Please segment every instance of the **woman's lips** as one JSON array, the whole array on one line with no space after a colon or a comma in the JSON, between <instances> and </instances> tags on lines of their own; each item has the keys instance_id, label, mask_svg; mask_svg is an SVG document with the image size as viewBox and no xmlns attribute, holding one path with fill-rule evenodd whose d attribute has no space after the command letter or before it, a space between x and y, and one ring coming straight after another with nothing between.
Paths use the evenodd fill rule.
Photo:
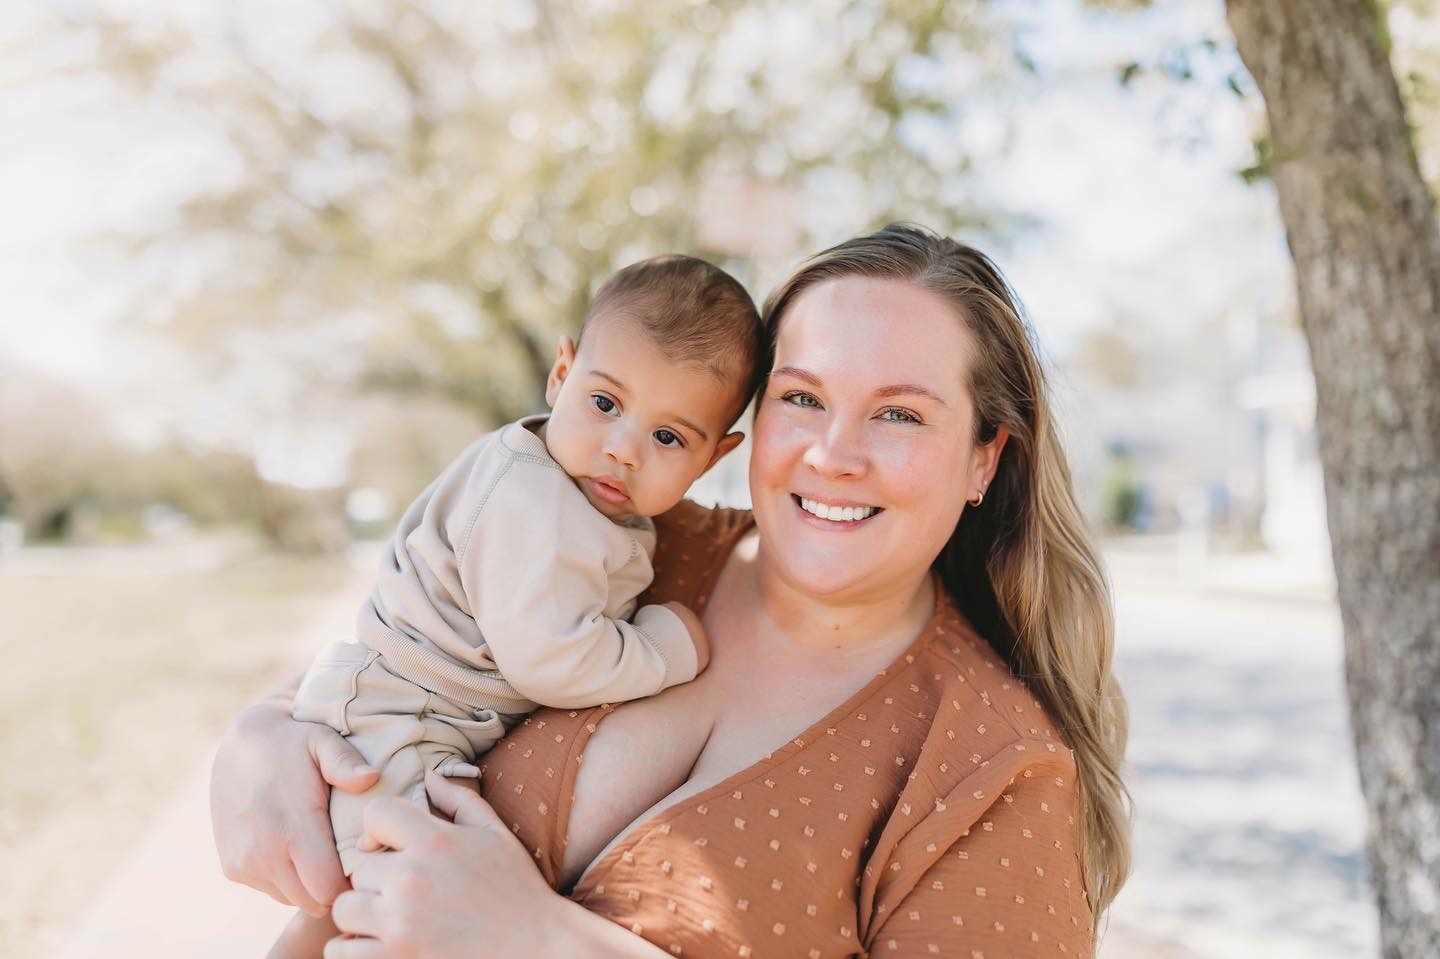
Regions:
<instances>
[{"instance_id":1,"label":"woman's lips","mask_svg":"<svg viewBox=\"0 0 1440 959\"><path fill-rule=\"evenodd\" d=\"M587 480L588 485L597 497L606 502L616 505L623 504L629 500L628 493L622 485L615 482L593 477Z\"/></svg>"}]
</instances>

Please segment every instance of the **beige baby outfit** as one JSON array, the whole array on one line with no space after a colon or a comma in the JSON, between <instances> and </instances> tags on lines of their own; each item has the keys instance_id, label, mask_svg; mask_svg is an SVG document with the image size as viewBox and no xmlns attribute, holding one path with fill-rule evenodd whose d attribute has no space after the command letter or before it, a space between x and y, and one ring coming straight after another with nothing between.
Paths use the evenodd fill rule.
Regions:
<instances>
[{"instance_id":1,"label":"beige baby outfit","mask_svg":"<svg viewBox=\"0 0 1440 959\"><path fill-rule=\"evenodd\" d=\"M296 719L327 724L341 733L382 773L378 784L359 796L333 790L330 812L343 865L349 875L363 854L356 849L365 803L378 796L393 794L424 804L423 774L429 768L450 776L479 776L474 760L539 704L560 708L587 707L648 696L695 677L698 664L693 644L680 617L662 605L635 609L635 597L651 583L656 530L648 518L614 523L593 508L536 434L547 418L538 415L508 425L477 440L412 503L384 555L373 593L359 615L357 641L335 643L321 652L302 682L292 708Z\"/></svg>"}]
</instances>

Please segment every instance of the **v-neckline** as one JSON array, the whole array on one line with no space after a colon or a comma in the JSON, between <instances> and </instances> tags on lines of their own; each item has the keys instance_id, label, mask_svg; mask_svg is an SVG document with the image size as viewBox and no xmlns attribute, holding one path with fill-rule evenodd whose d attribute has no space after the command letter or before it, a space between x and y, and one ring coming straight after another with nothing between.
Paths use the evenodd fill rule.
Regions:
<instances>
[{"instance_id":1,"label":"v-neckline","mask_svg":"<svg viewBox=\"0 0 1440 959\"><path fill-rule=\"evenodd\" d=\"M953 604L939 577L932 572L932 586L935 591L935 602L930 618L907 647L839 705L778 747L763 754L760 759L712 785L660 809L650 816L633 820L604 851L582 871L568 894L577 901L582 900L597 883L596 878L640 839L681 811L707 801L759 776L802 751L872 695L900 669L910 666L941 628L941 623ZM613 707L597 707L581 726L581 732L574 747L577 758L582 760L585 749L605 718L614 711ZM559 813L556 835L562 844L567 840L573 803L573 787ZM702 594L708 597L741 537L753 526L753 519L730 542L729 549Z\"/></svg>"}]
</instances>

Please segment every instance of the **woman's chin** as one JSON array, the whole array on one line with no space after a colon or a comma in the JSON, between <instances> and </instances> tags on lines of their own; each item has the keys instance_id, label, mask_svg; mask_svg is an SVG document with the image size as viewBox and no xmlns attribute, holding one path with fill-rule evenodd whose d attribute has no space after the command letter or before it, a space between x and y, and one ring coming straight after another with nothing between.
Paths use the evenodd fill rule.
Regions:
<instances>
[{"instance_id":1,"label":"woman's chin","mask_svg":"<svg viewBox=\"0 0 1440 959\"><path fill-rule=\"evenodd\" d=\"M792 541L781 550L773 553L771 558L783 578L797 590L814 598L827 598L871 591L871 585L889 577L885 575L886 566L873 551L858 556L852 550L827 544L803 546Z\"/></svg>"}]
</instances>

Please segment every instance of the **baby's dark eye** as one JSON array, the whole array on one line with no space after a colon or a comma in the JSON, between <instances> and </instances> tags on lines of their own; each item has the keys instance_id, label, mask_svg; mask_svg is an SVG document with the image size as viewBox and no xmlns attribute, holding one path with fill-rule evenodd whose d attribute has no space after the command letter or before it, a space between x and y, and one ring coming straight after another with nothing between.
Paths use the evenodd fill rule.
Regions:
<instances>
[{"instance_id":1,"label":"baby's dark eye","mask_svg":"<svg viewBox=\"0 0 1440 959\"><path fill-rule=\"evenodd\" d=\"M810 408L812 409L820 407L819 401L811 394L800 391L793 391L782 395L781 400L788 403L805 408Z\"/></svg>"},{"instance_id":2,"label":"baby's dark eye","mask_svg":"<svg viewBox=\"0 0 1440 959\"><path fill-rule=\"evenodd\" d=\"M592 403L598 411L607 415L611 415L618 411L618 407L615 401L611 398L603 394L592 394Z\"/></svg>"},{"instance_id":3,"label":"baby's dark eye","mask_svg":"<svg viewBox=\"0 0 1440 959\"><path fill-rule=\"evenodd\" d=\"M682 448L684 445L683 440L674 432L668 429L663 429L656 430L653 435L655 439L662 447L673 448Z\"/></svg>"},{"instance_id":4,"label":"baby's dark eye","mask_svg":"<svg viewBox=\"0 0 1440 959\"><path fill-rule=\"evenodd\" d=\"M880 413L881 418L889 422L900 423L921 423L920 419L913 413L902 408L891 407L884 410Z\"/></svg>"}]
</instances>

